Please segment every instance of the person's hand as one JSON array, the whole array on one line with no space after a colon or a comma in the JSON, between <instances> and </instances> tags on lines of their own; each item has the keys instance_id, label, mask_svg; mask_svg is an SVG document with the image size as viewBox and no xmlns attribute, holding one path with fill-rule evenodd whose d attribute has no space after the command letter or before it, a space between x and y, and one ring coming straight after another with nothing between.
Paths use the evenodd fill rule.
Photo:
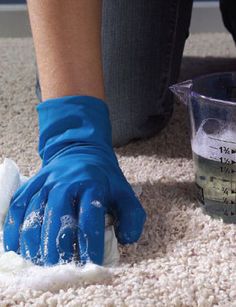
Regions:
<instances>
[{"instance_id":1,"label":"person's hand","mask_svg":"<svg viewBox=\"0 0 236 307\"><path fill-rule=\"evenodd\" d=\"M38 105L40 138L39 143L39 152L42 159L42 166L38 173L22 186L13 196L4 226L4 247L6 251L14 251L37 264L48 265L74 260L84 264L89 261L99 264L103 264L105 214L111 214L114 218L115 231L119 242L125 244L136 242L141 235L146 217L145 212L119 167L118 162L112 148L111 139L111 129L109 119L108 109L102 100L87 96L69 96L56 99L50 99Z\"/></svg>"}]
</instances>

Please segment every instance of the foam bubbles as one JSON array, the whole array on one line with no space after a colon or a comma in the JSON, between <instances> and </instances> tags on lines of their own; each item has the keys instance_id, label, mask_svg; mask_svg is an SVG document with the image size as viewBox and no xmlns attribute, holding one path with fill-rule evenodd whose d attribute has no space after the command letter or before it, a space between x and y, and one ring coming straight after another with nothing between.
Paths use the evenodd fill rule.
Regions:
<instances>
[{"instance_id":1,"label":"foam bubbles","mask_svg":"<svg viewBox=\"0 0 236 307\"><path fill-rule=\"evenodd\" d=\"M234 149L236 152L236 127L231 125L227 125L224 121L212 118L208 118L202 122L197 132L192 141L192 149L194 153L205 158L212 160L219 160L220 157L225 158L233 159L235 156Z\"/></svg>"},{"instance_id":2,"label":"foam bubbles","mask_svg":"<svg viewBox=\"0 0 236 307\"><path fill-rule=\"evenodd\" d=\"M0 164L0 198L1 202L0 209L0 225L1 229L5 218L9 205L11 199L14 193L22 183L19 171L19 169L15 162L10 159L5 158L3 164ZM26 177L22 177L23 181Z\"/></svg>"}]
</instances>

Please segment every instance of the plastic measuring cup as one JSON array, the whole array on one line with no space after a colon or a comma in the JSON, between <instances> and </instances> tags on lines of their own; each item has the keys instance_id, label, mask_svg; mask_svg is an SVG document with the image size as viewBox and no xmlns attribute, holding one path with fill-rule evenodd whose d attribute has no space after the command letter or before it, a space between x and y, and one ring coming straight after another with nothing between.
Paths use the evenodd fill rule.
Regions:
<instances>
[{"instance_id":1,"label":"plastic measuring cup","mask_svg":"<svg viewBox=\"0 0 236 307\"><path fill-rule=\"evenodd\" d=\"M204 211L213 217L223 219L224 222L231 223L236 223L236 72L227 72L202 76L195 79L172 85L170 88L175 95L188 106L191 125L191 144L193 156L195 172L195 179L197 190L197 197L201 204Z\"/></svg>"}]
</instances>

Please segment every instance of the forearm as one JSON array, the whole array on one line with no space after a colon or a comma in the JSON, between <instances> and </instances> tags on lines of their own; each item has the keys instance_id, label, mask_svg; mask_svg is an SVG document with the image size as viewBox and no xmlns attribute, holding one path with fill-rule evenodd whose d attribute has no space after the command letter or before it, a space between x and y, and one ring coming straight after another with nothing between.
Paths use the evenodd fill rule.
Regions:
<instances>
[{"instance_id":1,"label":"forearm","mask_svg":"<svg viewBox=\"0 0 236 307\"><path fill-rule=\"evenodd\" d=\"M104 92L102 68L101 45L101 0L28 0L28 7L35 48L38 68L43 100L57 97L75 95L89 95L104 99Z\"/></svg>"}]
</instances>

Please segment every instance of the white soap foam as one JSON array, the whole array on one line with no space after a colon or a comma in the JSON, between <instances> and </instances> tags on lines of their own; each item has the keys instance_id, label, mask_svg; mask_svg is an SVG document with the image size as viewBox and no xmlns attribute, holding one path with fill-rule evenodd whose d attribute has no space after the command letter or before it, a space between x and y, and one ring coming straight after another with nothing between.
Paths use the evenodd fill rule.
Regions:
<instances>
[{"instance_id":1,"label":"white soap foam","mask_svg":"<svg viewBox=\"0 0 236 307\"><path fill-rule=\"evenodd\" d=\"M214 130L210 133L206 133L207 129L205 128L206 124L212 125L216 119L208 119L204 120L201 124L192 141L192 148L193 152L205 158L213 160L219 160L220 157L225 158L232 159L236 158L235 157L234 149L236 152L236 130L234 126L225 124L226 123L220 120L217 120L220 128Z\"/></svg>"},{"instance_id":2,"label":"white soap foam","mask_svg":"<svg viewBox=\"0 0 236 307\"><path fill-rule=\"evenodd\" d=\"M10 159L6 158L2 164L0 164L0 198L1 202L0 209L0 227L2 227L9 205L10 200L14 193L20 186L22 184L18 166L17 166L15 162Z\"/></svg>"},{"instance_id":3,"label":"white soap foam","mask_svg":"<svg viewBox=\"0 0 236 307\"><path fill-rule=\"evenodd\" d=\"M82 284L87 284L104 282L108 280L112 277L112 267L118 265L120 256L119 257L118 244L112 223L112 218L107 215L106 220L104 260L104 267L89 263L82 267L80 267L74 263L57 265L50 267L45 267L37 266L30 262L25 260L19 255L11 251L4 253L3 249L2 234L0 230L0 284L4 285L10 291L15 291L21 289L33 289L45 291L56 291L74 286L78 286ZM0 198L1 202L0 211L0 219L1 223L4 221L9 205L11 197L14 193L28 178L24 176L20 175L18 167L15 162L10 159L5 159L2 165L0 163ZM137 197L142 193L142 188L136 185L134 188ZM29 222L25 221L24 227L28 227ZM37 216L33 216L33 221L37 220ZM63 219L64 225L68 218Z\"/></svg>"},{"instance_id":4,"label":"white soap foam","mask_svg":"<svg viewBox=\"0 0 236 307\"><path fill-rule=\"evenodd\" d=\"M24 260L22 257L13 252L6 252L0 258L0 284L5 286L8 290L13 292L26 289L30 289L53 292L62 289L66 289L70 287L101 282L110 280L112 276L112 269L89 263L82 267L78 267L73 262L65 265L57 265L49 267L42 267L34 265L29 261Z\"/></svg>"}]
</instances>

